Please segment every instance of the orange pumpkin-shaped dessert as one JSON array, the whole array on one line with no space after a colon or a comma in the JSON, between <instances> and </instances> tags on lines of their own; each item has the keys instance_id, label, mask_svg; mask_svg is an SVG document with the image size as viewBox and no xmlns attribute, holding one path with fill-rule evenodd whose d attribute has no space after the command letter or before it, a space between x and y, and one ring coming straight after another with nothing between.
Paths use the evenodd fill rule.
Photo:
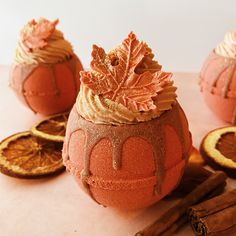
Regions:
<instances>
[{"instance_id":1,"label":"orange pumpkin-shaped dessert","mask_svg":"<svg viewBox=\"0 0 236 236\"><path fill-rule=\"evenodd\" d=\"M107 206L125 209L135 209L148 206L160 200L177 186L182 176L192 145L187 121L183 111L176 100L175 88L170 73L161 72L161 66L154 60L151 49L144 43L137 40L134 34L130 33L127 39L119 46L108 54L101 48L93 45L91 71L81 72L81 86L77 101L72 110L69 117L63 151L64 162L69 172L73 175L80 186L98 203Z\"/></svg>"},{"instance_id":2,"label":"orange pumpkin-shaped dessert","mask_svg":"<svg viewBox=\"0 0 236 236\"><path fill-rule=\"evenodd\" d=\"M204 64L201 71L200 76L200 83L201 89L204 99L206 103L209 107L218 117L227 122L231 123L236 124L236 31L227 33L223 42L219 44L213 52L209 55Z\"/></svg>"},{"instance_id":3,"label":"orange pumpkin-shaped dessert","mask_svg":"<svg viewBox=\"0 0 236 236\"><path fill-rule=\"evenodd\" d=\"M78 74L83 68L81 63L77 56L74 53L71 44L65 40L62 33L55 28L58 20L51 22L45 19L39 19L38 21L32 20L22 29L15 56L15 60L11 68L10 75L10 85L20 100L33 111L39 113L46 115L49 115L62 112L71 109L76 99L79 90L80 82Z\"/></svg>"}]
</instances>

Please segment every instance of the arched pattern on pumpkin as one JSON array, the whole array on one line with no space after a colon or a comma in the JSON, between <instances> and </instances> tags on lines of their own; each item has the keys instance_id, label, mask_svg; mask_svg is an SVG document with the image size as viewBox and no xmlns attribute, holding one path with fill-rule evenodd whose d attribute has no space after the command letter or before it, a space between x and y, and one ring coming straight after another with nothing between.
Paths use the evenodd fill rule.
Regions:
<instances>
[{"instance_id":1,"label":"arched pattern on pumpkin","mask_svg":"<svg viewBox=\"0 0 236 236\"><path fill-rule=\"evenodd\" d=\"M161 195L162 191L162 183L164 183L166 171L164 167L165 165L165 140L164 125L168 125L173 128L174 131L179 139L180 146L182 153L181 159L186 160L190 151L191 141L185 139L191 139L189 134L187 138L183 132L182 122L183 116L179 117L182 111L177 103L176 103L171 110L164 113L160 118L134 125L126 125L124 130L122 126L95 125L79 116L76 110L76 107L73 108L69 117L64 146L63 151L64 162L70 172L76 175L78 174L75 170L76 166L71 162L68 151L68 147L70 142L70 138L72 133L80 129L84 130L86 137L86 145L85 152L83 157L84 167L80 174L81 180L86 188L91 197L93 197L89 190L89 186L87 182L90 178L91 175L90 170L90 160L93 147L101 140L105 138L111 142L112 146L112 163L114 170L122 169L122 151L124 142L130 137L140 137L147 141L153 148L153 154L155 165L156 186L153 193ZM186 150L186 141L190 145Z\"/></svg>"},{"instance_id":2,"label":"arched pattern on pumpkin","mask_svg":"<svg viewBox=\"0 0 236 236\"><path fill-rule=\"evenodd\" d=\"M229 118L234 125L236 122L236 91L233 89L236 88L236 60L234 59L228 58L218 55L213 51L208 57L205 62L202 68L200 75L200 81L201 91L206 91L214 95L222 97L222 99L231 99L235 100L235 107L232 108L233 112L231 114L231 118Z\"/></svg>"},{"instance_id":3,"label":"arched pattern on pumpkin","mask_svg":"<svg viewBox=\"0 0 236 236\"><path fill-rule=\"evenodd\" d=\"M229 96L230 88L232 83L236 83L234 78L234 73L236 69L236 60L234 59L226 58L218 55L213 52L212 52L206 60L202 68L200 75L200 84L202 88L203 89L207 89L212 93L216 93L221 96L225 97ZM225 86L224 87L218 88L220 82L221 83ZM221 82L220 80L225 80Z\"/></svg>"},{"instance_id":4,"label":"arched pattern on pumpkin","mask_svg":"<svg viewBox=\"0 0 236 236\"><path fill-rule=\"evenodd\" d=\"M73 90L74 96L74 101L75 101L77 94L79 90L78 80L78 71L82 70L82 65L77 57L74 55L71 59L63 63L53 64L42 64L38 65L32 64L33 65L16 64L12 65L10 73L10 82L9 84L21 101L35 113L40 112L37 108L30 104L28 97L34 95L43 98L50 95L55 97L52 99L57 99L62 96L60 93L60 89L58 88L57 81L56 71L58 66L62 67L63 65L72 75ZM45 76L49 79L50 87L51 91L45 91L41 92L35 91L28 89L25 85L28 80L35 74L33 73L38 73L36 69L41 69L50 75ZM47 100L43 101L42 99L42 103L45 103L45 107L47 104ZM71 107L67 107L63 110L69 109ZM72 102L70 106L74 105ZM63 112L61 110L57 112ZM65 78L65 82L66 80L68 78Z\"/></svg>"}]
</instances>

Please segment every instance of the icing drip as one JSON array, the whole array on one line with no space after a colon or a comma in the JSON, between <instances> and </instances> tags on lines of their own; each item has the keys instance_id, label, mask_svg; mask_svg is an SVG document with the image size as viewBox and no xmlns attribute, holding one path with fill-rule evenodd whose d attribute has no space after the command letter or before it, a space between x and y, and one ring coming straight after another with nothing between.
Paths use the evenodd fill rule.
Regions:
<instances>
[{"instance_id":1,"label":"icing drip","mask_svg":"<svg viewBox=\"0 0 236 236\"><path fill-rule=\"evenodd\" d=\"M230 70L228 72L229 76L228 74L228 78L227 76L226 79L224 86L222 90L222 95L225 99L226 98L228 93L230 90L230 85L232 81L233 77L233 74L235 69L235 65L231 65L233 66L230 66Z\"/></svg>"},{"instance_id":2,"label":"icing drip","mask_svg":"<svg viewBox=\"0 0 236 236\"><path fill-rule=\"evenodd\" d=\"M35 113L37 112L33 108L28 101L26 96L26 92L24 88L24 84L27 79L32 75L37 67L37 65L36 65L20 66L13 64L15 65L12 65L10 73L10 80L9 85L17 94L22 101ZM18 75L16 76L14 75L16 70L20 70L20 74L18 77Z\"/></svg>"},{"instance_id":3,"label":"icing drip","mask_svg":"<svg viewBox=\"0 0 236 236\"><path fill-rule=\"evenodd\" d=\"M161 194L161 187L166 175L165 165L165 140L164 125L169 125L174 128L181 142L182 146L183 160L187 159L189 150L186 150L186 141L184 137L180 114L180 108L177 102L176 103L171 110L165 112L160 118L141 123L130 125L125 125L125 130L123 125L119 126L105 125L95 125L81 117L78 113L75 106L74 107L69 117L67 129L63 152L63 157L65 165L70 169L70 163L68 151L69 141L72 134L78 130L83 130L86 137L84 148L84 157L83 155L84 168L80 174L81 180L86 191L94 200L87 181L90 174L90 161L91 153L95 145L102 139L107 139L111 141L113 149L112 152L112 159L113 167L116 171L122 168L122 153L123 143L130 137L141 137L147 141L152 146L156 172L155 170L156 184L154 191L155 194Z\"/></svg>"}]
</instances>

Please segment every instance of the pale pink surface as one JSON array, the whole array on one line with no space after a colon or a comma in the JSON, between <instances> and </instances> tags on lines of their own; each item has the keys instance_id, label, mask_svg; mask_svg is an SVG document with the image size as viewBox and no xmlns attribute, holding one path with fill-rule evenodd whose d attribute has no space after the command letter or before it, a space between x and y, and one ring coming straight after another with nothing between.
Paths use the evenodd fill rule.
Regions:
<instances>
[{"instance_id":1,"label":"pale pink surface","mask_svg":"<svg viewBox=\"0 0 236 236\"><path fill-rule=\"evenodd\" d=\"M24 236L113 236L130 236L151 222L174 203L166 200L162 201L152 207L143 210L128 212L123 212L108 208L104 208L96 204L80 190L69 174L65 173L57 177L40 180L24 180L11 178L0 174L0 235L7 236L17 235ZM205 104L200 93L197 80L197 74L183 73L175 73L174 80L178 88L177 93L181 104L188 118L195 146L198 147L203 136L210 130L228 124L219 120L208 108ZM0 122L1 126L0 139L17 132L29 129L34 122L41 119L40 115L35 115L21 104L8 87L8 72L9 68L1 66L0 71ZM177 235L182 236L189 236L193 235L192 231L189 226L185 226ZM228 180L230 188L236 187L236 181Z\"/></svg>"}]
</instances>

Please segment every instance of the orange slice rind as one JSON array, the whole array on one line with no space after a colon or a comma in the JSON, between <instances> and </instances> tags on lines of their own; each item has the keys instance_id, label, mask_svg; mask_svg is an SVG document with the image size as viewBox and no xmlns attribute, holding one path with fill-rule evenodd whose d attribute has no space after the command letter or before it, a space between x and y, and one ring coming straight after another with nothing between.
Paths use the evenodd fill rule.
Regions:
<instances>
[{"instance_id":1,"label":"orange slice rind","mask_svg":"<svg viewBox=\"0 0 236 236\"><path fill-rule=\"evenodd\" d=\"M206 135L203 140L200 147L200 151L207 163L215 169L219 169L223 170L231 177L236 177L236 126L232 126L228 127L225 127L213 130Z\"/></svg>"},{"instance_id":2,"label":"orange slice rind","mask_svg":"<svg viewBox=\"0 0 236 236\"><path fill-rule=\"evenodd\" d=\"M28 131L25 132L17 133L3 140L0 144L0 171L5 174L13 177L26 178L37 178L49 176L61 173L65 169L63 165L61 151L62 147L62 143L56 142L51 142L47 140L44 140L34 136Z\"/></svg>"},{"instance_id":3,"label":"orange slice rind","mask_svg":"<svg viewBox=\"0 0 236 236\"><path fill-rule=\"evenodd\" d=\"M47 118L34 125L31 129L32 134L38 137L52 141L59 142L63 142L65 134L67 122L69 114L70 113L61 113L63 114L58 114Z\"/></svg>"}]
</instances>

